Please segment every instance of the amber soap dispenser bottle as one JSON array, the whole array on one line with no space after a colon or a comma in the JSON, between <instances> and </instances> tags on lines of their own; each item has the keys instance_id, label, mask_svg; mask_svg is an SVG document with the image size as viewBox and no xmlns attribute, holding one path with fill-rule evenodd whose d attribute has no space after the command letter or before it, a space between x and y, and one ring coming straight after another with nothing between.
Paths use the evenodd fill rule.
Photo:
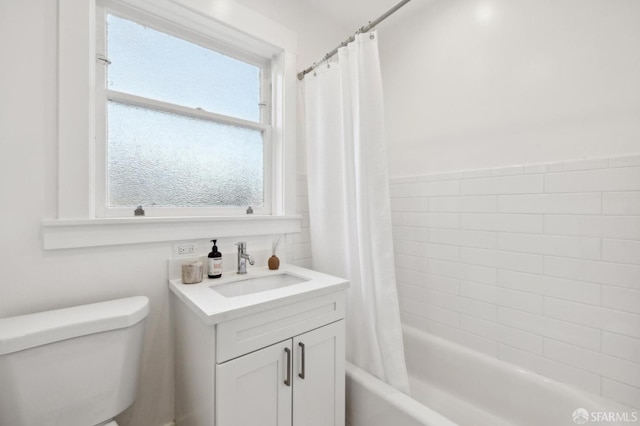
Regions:
<instances>
[{"instance_id":1,"label":"amber soap dispenser bottle","mask_svg":"<svg viewBox=\"0 0 640 426\"><path fill-rule=\"evenodd\" d=\"M210 241L214 243L213 244L212 251L208 255L208 278L220 278L222 275L222 254L218 250L217 244L217 240L213 240Z\"/></svg>"}]
</instances>

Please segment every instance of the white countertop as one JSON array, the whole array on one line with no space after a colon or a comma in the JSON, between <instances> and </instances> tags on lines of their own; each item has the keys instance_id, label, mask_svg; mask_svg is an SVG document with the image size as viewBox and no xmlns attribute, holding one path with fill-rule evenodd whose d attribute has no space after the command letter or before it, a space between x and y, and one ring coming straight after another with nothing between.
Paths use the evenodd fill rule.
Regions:
<instances>
[{"instance_id":1,"label":"white countertop","mask_svg":"<svg viewBox=\"0 0 640 426\"><path fill-rule=\"evenodd\" d=\"M170 289L176 296L190 307L207 325L212 325L251 314L345 289L350 285L348 280L293 265L283 264L277 271L271 271L266 267L249 267L248 273L244 275L239 275L234 272L223 272L223 277L216 279L205 278L200 284L183 284L181 279L170 279ZM284 287L236 297L226 297L213 290L215 286L258 277L280 274L284 272L308 279L308 281Z\"/></svg>"}]
</instances>

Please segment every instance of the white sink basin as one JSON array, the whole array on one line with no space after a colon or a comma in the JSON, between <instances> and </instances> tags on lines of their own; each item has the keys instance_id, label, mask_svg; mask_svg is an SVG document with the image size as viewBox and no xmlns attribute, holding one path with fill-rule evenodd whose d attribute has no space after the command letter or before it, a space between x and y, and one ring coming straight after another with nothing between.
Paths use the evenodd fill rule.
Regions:
<instances>
[{"instance_id":1,"label":"white sink basin","mask_svg":"<svg viewBox=\"0 0 640 426\"><path fill-rule=\"evenodd\" d=\"M279 274L256 277L250 277L237 281L210 287L213 290L225 297L234 297L247 295L276 289L302 283L308 281L307 279L286 273L279 273Z\"/></svg>"}]
</instances>

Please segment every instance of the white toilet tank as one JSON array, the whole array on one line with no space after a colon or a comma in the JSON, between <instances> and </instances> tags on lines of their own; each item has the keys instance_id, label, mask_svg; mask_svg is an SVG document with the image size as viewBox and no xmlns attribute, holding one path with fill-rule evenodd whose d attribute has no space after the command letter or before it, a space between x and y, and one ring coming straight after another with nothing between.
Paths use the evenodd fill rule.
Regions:
<instances>
[{"instance_id":1,"label":"white toilet tank","mask_svg":"<svg viewBox=\"0 0 640 426\"><path fill-rule=\"evenodd\" d=\"M149 311L149 300L145 297L132 297L110 301L8 318L0 319L0 426L94 426L105 422L125 410L135 400L141 357L144 327L144 320Z\"/></svg>"}]
</instances>

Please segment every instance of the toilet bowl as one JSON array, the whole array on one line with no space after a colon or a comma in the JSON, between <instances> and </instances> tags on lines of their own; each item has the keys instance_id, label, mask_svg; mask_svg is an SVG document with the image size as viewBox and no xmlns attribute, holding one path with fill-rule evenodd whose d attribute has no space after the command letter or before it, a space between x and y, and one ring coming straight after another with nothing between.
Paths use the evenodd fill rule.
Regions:
<instances>
[{"instance_id":1,"label":"toilet bowl","mask_svg":"<svg viewBox=\"0 0 640 426\"><path fill-rule=\"evenodd\" d=\"M149 311L149 300L145 297L131 297L127 298L9 318L0 319L0 418L0 425L27 426L118 426L113 419L133 403L136 394L141 358L145 319Z\"/></svg>"}]
</instances>

